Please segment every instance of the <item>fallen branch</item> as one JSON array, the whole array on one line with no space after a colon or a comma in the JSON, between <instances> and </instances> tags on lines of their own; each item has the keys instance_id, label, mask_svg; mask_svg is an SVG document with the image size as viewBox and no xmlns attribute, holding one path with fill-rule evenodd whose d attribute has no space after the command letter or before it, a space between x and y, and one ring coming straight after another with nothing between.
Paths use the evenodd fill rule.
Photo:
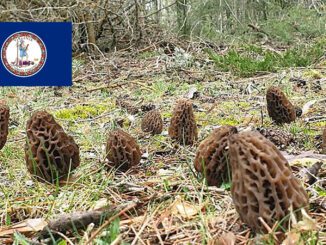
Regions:
<instances>
[{"instance_id":1,"label":"fallen branch","mask_svg":"<svg viewBox=\"0 0 326 245\"><path fill-rule=\"evenodd\" d=\"M62 232L70 230L74 228L79 229L86 229L89 224L93 223L97 225L110 214L114 210L108 210L106 211L95 211L79 212L71 214L64 214L53 220L49 221L48 226L45 227L41 233L54 230L52 231L60 231Z\"/></svg>"},{"instance_id":2,"label":"fallen branch","mask_svg":"<svg viewBox=\"0 0 326 245\"><path fill-rule=\"evenodd\" d=\"M125 207L127 205L119 206L114 208L110 208L103 210L95 210L83 212L79 212L70 214L66 214L62 215L55 219L49 221L47 227L46 225L40 233L39 232L39 237L44 237L49 235L52 231L61 232L65 232L71 230L86 229L88 225L92 223L97 226L101 224L105 219L110 218L102 225L109 223L113 220L118 217L123 213L127 211L136 206L137 204L133 203ZM113 214L122 208L124 208L116 214ZM92 237L89 239L92 240Z\"/></svg>"},{"instance_id":3,"label":"fallen branch","mask_svg":"<svg viewBox=\"0 0 326 245\"><path fill-rule=\"evenodd\" d=\"M106 227L115 219L131 209L135 207L136 207L136 203L132 203L115 215L112 216L96 230L87 242L86 245L91 243L102 230Z\"/></svg>"},{"instance_id":4,"label":"fallen branch","mask_svg":"<svg viewBox=\"0 0 326 245\"><path fill-rule=\"evenodd\" d=\"M319 161L320 160L325 161L326 159L326 154L319 154L315 153L312 151L307 151L300 153L302 154L296 155L289 154L285 151L281 151L282 154L285 158L290 164L296 160L304 159L309 158L314 159Z\"/></svg>"}]
</instances>

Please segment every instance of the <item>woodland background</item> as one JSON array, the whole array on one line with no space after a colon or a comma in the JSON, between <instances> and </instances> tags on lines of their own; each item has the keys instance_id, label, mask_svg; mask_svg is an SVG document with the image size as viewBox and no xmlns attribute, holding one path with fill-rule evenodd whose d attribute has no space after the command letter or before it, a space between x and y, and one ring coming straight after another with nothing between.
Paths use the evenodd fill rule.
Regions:
<instances>
[{"instance_id":1,"label":"woodland background","mask_svg":"<svg viewBox=\"0 0 326 245\"><path fill-rule=\"evenodd\" d=\"M0 0L0 21L65 21L73 23L73 87L39 87L35 88L17 87L0 88L0 99L5 99L10 107L10 129L7 143L0 153L0 244L9 244L110 244L279 244L273 234L255 235L240 219L233 205L230 193L230 182L218 187L208 186L195 172L193 163L198 144L217 126L228 124L243 129L258 129L273 138L277 146L288 160L295 175L301 180L310 196L310 215L314 220L285 232L285 244L326 244L325 164L317 169L315 182L305 181L305 171L321 158L325 163L325 155L320 154L321 134L326 125L326 58L326 0L93 0L8 0ZM24 159L24 147L26 136L26 122L35 110L48 110L68 134L72 135L81 149L81 165L75 172L71 183L64 186L50 186L33 180L27 171ZM118 125L134 137L144 152L141 164L130 172L120 175L105 169L105 145L108 133ZM166 134L175 100L186 97L192 101L199 131L199 141L193 146L176 145ZM66 232L58 232L49 237L42 237L42 230L49 220L79 212L94 215L93 210L109 206L113 214L100 229L91 225L81 231L68 227ZM273 85L279 87L293 103L303 109L303 116L292 123L281 126L274 125L266 112L265 90ZM153 105L161 111L165 129L161 135L149 136L140 130L141 118ZM122 107L118 100L122 100L132 107ZM15 232L12 227L23 222ZM34 225L33 229L25 222L29 220ZM180 211L180 204L187 212Z\"/></svg>"},{"instance_id":2,"label":"woodland background","mask_svg":"<svg viewBox=\"0 0 326 245\"><path fill-rule=\"evenodd\" d=\"M44 1L37 0L29 1L12 1L0 1L1 21L70 21L74 23L74 43L73 48L76 52L81 50L94 49L94 43L102 51L111 51L128 48L133 49L145 44L160 40L168 34L173 34L196 41L218 41L223 42L247 40L259 37L262 41L275 41L285 44L295 43L299 37L310 39L319 36L325 32L325 0L281 0L269 1L245 0L241 1L233 0L206 0L202 1L194 0L124 0L66 1L62 0Z\"/></svg>"}]
</instances>

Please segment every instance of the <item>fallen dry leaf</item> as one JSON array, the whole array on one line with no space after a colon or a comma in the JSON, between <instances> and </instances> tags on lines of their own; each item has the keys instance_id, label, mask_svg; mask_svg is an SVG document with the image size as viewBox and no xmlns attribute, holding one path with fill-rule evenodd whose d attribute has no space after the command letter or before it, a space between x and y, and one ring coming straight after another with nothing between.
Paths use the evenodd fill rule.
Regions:
<instances>
[{"instance_id":1,"label":"fallen dry leaf","mask_svg":"<svg viewBox=\"0 0 326 245\"><path fill-rule=\"evenodd\" d=\"M301 209L302 216L302 220L292 225L294 229L296 229L301 232L308 231L312 231L317 230L317 224L315 220L310 217L304 209Z\"/></svg>"},{"instance_id":2,"label":"fallen dry leaf","mask_svg":"<svg viewBox=\"0 0 326 245\"><path fill-rule=\"evenodd\" d=\"M141 216L136 217L125 220L122 220L120 223L121 227L123 225L127 225L136 224L143 223L145 221L146 217L145 215L141 215Z\"/></svg>"},{"instance_id":3,"label":"fallen dry leaf","mask_svg":"<svg viewBox=\"0 0 326 245\"><path fill-rule=\"evenodd\" d=\"M35 232L43 230L45 226L49 225L48 224L45 220L41 218L36 218L38 219L28 219L24 221L14 224L10 226L1 228L0 231L0 237L6 236L7 235L11 235L16 232L25 233L31 232Z\"/></svg>"},{"instance_id":4,"label":"fallen dry leaf","mask_svg":"<svg viewBox=\"0 0 326 245\"><path fill-rule=\"evenodd\" d=\"M193 204L186 201L182 200L180 196L177 196L175 201L173 203L170 208L171 212L171 214L183 216L181 217L186 218L190 218L198 214L198 212L202 209L203 205L200 206L194 205Z\"/></svg>"},{"instance_id":5,"label":"fallen dry leaf","mask_svg":"<svg viewBox=\"0 0 326 245\"><path fill-rule=\"evenodd\" d=\"M282 245L303 245L303 244L302 240L300 243L300 234L291 231L291 232L288 233L286 238L285 239L282 243Z\"/></svg>"},{"instance_id":6,"label":"fallen dry leaf","mask_svg":"<svg viewBox=\"0 0 326 245\"><path fill-rule=\"evenodd\" d=\"M236 236L231 232L226 232L228 233L223 233L214 244L217 245L235 245L236 240Z\"/></svg>"},{"instance_id":7,"label":"fallen dry leaf","mask_svg":"<svg viewBox=\"0 0 326 245\"><path fill-rule=\"evenodd\" d=\"M310 108L317 102L317 100L314 100L310 101L304 104L304 106L302 108L302 116L308 113Z\"/></svg>"},{"instance_id":8,"label":"fallen dry leaf","mask_svg":"<svg viewBox=\"0 0 326 245\"><path fill-rule=\"evenodd\" d=\"M324 103L326 100L324 97L323 99L317 100L312 100L304 104L302 108L302 116L308 113L315 103Z\"/></svg>"},{"instance_id":9,"label":"fallen dry leaf","mask_svg":"<svg viewBox=\"0 0 326 245\"><path fill-rule=\"evenodd\" d=\"M98 201L97 200L93 206L94 211L95 210L106 207L108 205L108 201L107 198L100 198Z\"/></svg>"},{"instance_id":10,"label":"fallen dry leaf","mask_svg":"<svg viewBox=\"0 0 326 245\"><path fill-rule=\"evenodd\" d=\"M187 95L188 100L189 99L193 99L194 98L196 93L198 93L197 90L197 88L195 87L191 87L189 90L188 94Z\"/></svg>"},{"instance_id":11,"label":"fallen dry leaf","mask_svg":"<svg viewBox=\"0 0 326 245\"><path fill-rule=\"evenodd\" d=\"M296 218L293 212L291 212L291 219L293 223L292 225L292 229L288 232L286 233L286 237L282 243L282 245L304 245L305 241L301 238L301 234L308 231L316 231L317 229L317 224L315 220L310 217L304 209L301 209L302 216L302 220L298 222L297 222Z\"/></svg>"}]
</instances>

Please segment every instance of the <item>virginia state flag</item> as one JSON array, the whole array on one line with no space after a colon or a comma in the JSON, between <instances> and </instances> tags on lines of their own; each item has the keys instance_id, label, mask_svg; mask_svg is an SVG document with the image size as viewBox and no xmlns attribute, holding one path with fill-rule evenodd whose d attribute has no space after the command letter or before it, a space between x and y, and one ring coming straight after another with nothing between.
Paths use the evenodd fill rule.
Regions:
<instances>
[{"instance_id":1,"label":"virginia state flag","mask_svg":"<svg viewBox=\"0 0 326 245\"><path fill-rule=\"evenodd\" d=\"M0 74L0 86L68 86L72 85L72 23L64 22L2 22L0 25L0 43L1 51Z\"/></svg>"}]
</instances>

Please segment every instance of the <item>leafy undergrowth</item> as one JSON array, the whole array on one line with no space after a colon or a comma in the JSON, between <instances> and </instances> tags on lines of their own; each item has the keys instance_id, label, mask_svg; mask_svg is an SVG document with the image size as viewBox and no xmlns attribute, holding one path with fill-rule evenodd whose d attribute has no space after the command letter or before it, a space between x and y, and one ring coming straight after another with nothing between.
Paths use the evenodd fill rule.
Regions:
<instances>
[{"instance_id":1,"label":"leafy undergrowth","mask_svg":"<svg viewBox=\"0 0 326 245\"><path fill-rule=\"evenodd\" d=\"M305 67L310 66L317 62L322 57L325 55L326 39L322 37L322 39L315 41L311 44L299 44L292 47L283 52L269 49L264 49L260 47L252 45L245 46L243 51L232 49L224 55L220 55L215 53L209 49L206 50L210 57L222 71L231 71L236 75L242 77L250 77L262 72L275 72L281 69L292 67Z\"/></svg>"},{"instance_id":2,"label":"leafy undergrowth","mask_svg":"<svg viewBox=\"0 0 326 245\"><path fill-rule=\"evenodd\" d=\"M1 98L5 98L11 109L10 131L8 143L0 153L0 223L3 228L21 221L36 218L52 219L64 214L86 211L105 206L116 207L132 203L136 206L110 223L93 240L94 244L212 244L223 234L236 243L276 244L273 233L266 236L255 236L246 225L241 222L233 206L228 182L219 187L207 187L195 172L193 162L198 143L216 126L228 124L237 125L240 129L261 127L278 129L290 133L295 142L285 148L288 154L295 154L308 151L318 152L319 136L325 124L326 103L319 101L325 97L325 69L314 68L287 69L278 73L246 79L238 79L227 73L217 73L212 63L202 67L175 67L171 57L154 56L148 55L132 59L128 56L110 57L97 63L100 64L114 59L118 65L104 67L100 65L91 68L95 72L88 80L84 80L88 66L94 66L94 62L74 60L78 67L74 67L74 85L70 88L1 88L0 93ZM26 122L33 110L45 109L52 113L68 133L73 136L80 147L81 155L81 166L73 173L73 177L68 184L60 187L48 185L34 181L27 171L24 160L25 128ZM118 120L123 120L124 129L136 138L145 154L140 165L124 174L120 174L104 169L105 145L108 132L116 126ZM199 141L192 147L176 145L166 134L174 102L180 97L192 97L199 131ZM312 108L294 123L280 127L273 125L267 115L265 103L265 89L272 84L280 86L294 104L301 106L310 101L317 100ZM305 232L293 230L288 231L288 237L299 244L304 240L312 244L326 242L325 234L326 222L323 203L325 192L320 181L312 185L304 184L310 195L310 213L320 232ZM115 98L123 98L139 108L143 105L154 104L160 109L164 118L164 132L160 135L152 136L141 132L140 121L144 112L133 115L128 114L125 110L115 105ZM85 244L98 228L90 226L86 230L55 234L46 241L50 244ZM27 244L36 237L34 233L16 233L14 237L0 238L1 243L16 241L17 244ZM303 177L300 173L306 166L300 164L293 167L295 174L303 181ZM293 78L299 78L307 82L303 85ZM196 97L189 91L196 91Z\"/></svg>"},{"instance_id":3,"label":"leafy undergrowth","mask_svg":"<svg viewBox=\"0 0 326 245\"><path fill-rule=\"evenodd\" d=\"M268 16L264 17L257 17L248 13L247 18L236 21L233 19L228 19L227 27L221 27L219 21L220 12L215 10L221 7L219 2L213 1L207 1L204 3L198 2L190 11L191 16L189 18L192 32L191 35L195 37L200 37L205 40L214 40L217 42L239 44L247 43L264 42L272 43L276 46L283 45L292 45L303 41L307 43L314 39L326 35L325 25L326 19L324 5L319 11L318 8L305 8L300 4L295 3L291 4L287 7L283 8L277 2L255 1L246 4L248 7L250 4L252 9L261 9L263 5L267 4L269 12ZM251 29L255 26L256 30Z\"/></svg>"}]
</instances>

